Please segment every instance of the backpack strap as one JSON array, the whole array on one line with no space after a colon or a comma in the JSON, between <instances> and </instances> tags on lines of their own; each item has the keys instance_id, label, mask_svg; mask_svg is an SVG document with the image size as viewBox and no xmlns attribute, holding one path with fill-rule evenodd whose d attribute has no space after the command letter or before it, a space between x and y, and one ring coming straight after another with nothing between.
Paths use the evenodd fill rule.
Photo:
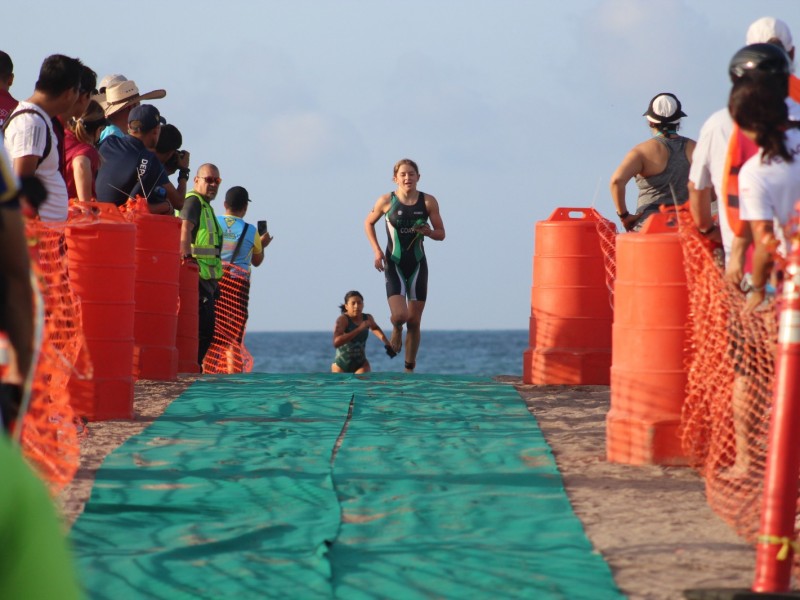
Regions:
<instances>
[{"instance_id":1,"label":"backpack strap","mask_svg":"<svg viewBox=\"0 0 800 600\"><path fill-rule=\"evenodd\" d=\"M37 116L45 122L46 130L46 141L44 151L42 157L38 158L37 167L48 157L51 150L52 144L50 125L45 118L39 111L29 108L25 108L18 111L13 112L5 121L2 126L3 135L4 134L10 122L16 117L22 114L26 114L26 113L39 115Z\"/></svg>"},{"instance_id":2,"label":"backpack strap","mask_svg":"<svg viewBox=\"0 0 800 600\"><path fill-rule=\"evenodd\" d=\"M230 262L232 264L234 264L237 256L241 248L243 241L247 234L251 225L247 223L244 223L244 227L242 233L239 238L236 246L232 254Z\"/></svg>"}]
</instances>

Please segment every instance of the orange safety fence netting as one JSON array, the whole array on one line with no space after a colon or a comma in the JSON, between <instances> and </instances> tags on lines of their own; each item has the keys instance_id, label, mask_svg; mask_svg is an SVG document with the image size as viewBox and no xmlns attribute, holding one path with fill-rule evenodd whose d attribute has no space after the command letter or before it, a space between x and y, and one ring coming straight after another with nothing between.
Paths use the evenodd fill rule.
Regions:
<instances>
[{"instance_id":1,"label":"orange safety fence netting","mask_svg":"<svg viewBox=\"0 0 800 600\"><path fill-rule=\"evenodd\" d=\"M599 237L600 243L604 258L605 278L609 293L609 302L612 309L614 305L613 298L613 288L616 275L616 244L617 228L615 224L608 219L602 218L597 223L596 227Z\"/></svg>"},{"instance_id":2,"label":"orange safety fence netting","mask_svg":"<svg viewBox=\"0 0 800 600\"><path fill-rule=\"evenodd\" d=\"M37 220L29 220L25 226L32 254L31 266L37 285L44 318L37 360L35 364L28 408L18 424L20 444L26 457L37 469L42 478L48 483L52 493L56 493L71 481L78 469L80 460L79 437L84 428L71 405L67 382L73 377L91 377L92 367L83 335L80 305L70 286L66 256L65 235L65 223L47 223Z\"/></svg>"},{"instance_id":3,"label":"orange safety fence netting","mask_svg":"<svg viewBox=\"0 0 800 600\"><path fill-rule=\"evenodd\" d=\"M687 342L684 355L687 383L681 418L680 432L682 448L690 463L705 479L707 501L715 512L746 540L754 543L758 534L773 386L773 375L777 329L777 302L774 298L752 313L743 313L746 296L736 285L726 282L720 261L705 239L697 231L688 212L681 209L677 231L683 252L688 291ZM607 227L600 223L598 227L606 260L607 274L613 279L615 268L614 245L608 242Z\"/></svg>"},{"instance_id":4,"label":"orange safety fence netting","mask_svg":"<svg viewBox=\"0 0 800 600\"><path fill-rule=\"evenodd\" d=\"M253 357L244 345L244 339L248 314L250 283L250 272L235 265L225 263L223 276L219 284L219 296L215 303L215 329L212 341L203 361L203 372L211 374L225 374L251 372L253 367Z\"/></svg>"}]
</instances>

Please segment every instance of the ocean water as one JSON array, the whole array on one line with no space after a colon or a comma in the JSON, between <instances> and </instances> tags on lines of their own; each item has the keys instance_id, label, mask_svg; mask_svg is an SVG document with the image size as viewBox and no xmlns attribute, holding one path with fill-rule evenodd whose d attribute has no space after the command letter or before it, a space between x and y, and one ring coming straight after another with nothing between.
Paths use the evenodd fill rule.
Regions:
<instances>
[{"instance_id":1,"label":"ocean water","mask_svg":"<svg viewBox=\"0 0 800 600\"><path fill-rule=\"evenodd\" d=\"M433 374L496 375L522 375L523 353L528 345L528 330L455 331L432 331L423 329L421 344L417 357L416 372ZM332 331L320 332L259 332L247 333L244 343L254 358L253 372L283 373L329 372L335 353L332 342ZM382 344L374 335L370 335L367 347L367 356L374 372L400 372L404 370L404 350L392 360L387 356Z\"/></svg>"}]
</instances>

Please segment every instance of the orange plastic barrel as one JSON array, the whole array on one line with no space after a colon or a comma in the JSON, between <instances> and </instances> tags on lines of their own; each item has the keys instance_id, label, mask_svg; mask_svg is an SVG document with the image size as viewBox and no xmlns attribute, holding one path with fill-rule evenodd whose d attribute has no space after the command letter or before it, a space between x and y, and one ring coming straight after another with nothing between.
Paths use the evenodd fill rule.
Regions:
<instances>
[{"instance_id":1,"label":"orange plastic barrel","mask_svg":"<svg viewBox=\"0 0 800 600\"><path fill-rule=\"evenodd\" d=\"M179 373L197 373L202 372L198 363L199 306L199 270L197 264L192 261L187 261L181 264L180 273L180 286L179 290L180 302L177 330L178 368Z\"/></svg>"},{"instance_id":2,"label":"orange plastic barrel","mask_svg":"<svg viewBox=\"0 0 800 600\"><path fill-rule=\"evenodd\" d=\"M70 283L81 304L83 330L93 367L92 376L83 380L72 378L68 384L72 403L76 413L90 420L129 419L133 416L134 383L131 373L134 345L133 329L135 265L134 261L135 225L124 220L114 205L99 203L93 210L100 212L100 220L92 223L76 223L66 228L67 253Z\"/></svg>"},{"instance_id":3,"label":"orange plastic barrel","mask_svg":"<svg viewBox=\"0 0 800 600\"><path fill-rule=\"evenodd\" d=\"M612 311L605 276L604 258L597 224L602 218L593 208L557 208L546 221L536 222L529 332L529 347L523 354L523 379L526 384L587 384L608 385L611 360L611 337Z\"/></svg>"},{"instance_id":4,"label":"orange plastic barrel","mask_svg":"<svg viewBox=\"0 0 800 600\"><path fill-rule=\"evenodd\" d=\"M135 218L137 228L135 258L136 269L134 331L135 344L133 374L137 379L164 380L173 380L177 378L178 366L178 352L176 343L179 302L180 241L181 220L171 215L156 215L144 212L137 212Z\"/></svg>"},{"instance_id":5,"label":"orange plastic barrel","mask_svg":"<svg viewBox=\"0 0 800 600\"><path fill-rule=\"evenodd\" d=\"M653 214L638 233L629 233L617 236L611 381L611 406L606 420L608 461L639 465L647 464L676 465L687 464L678 433L687 380L685 365L688 310L688 294L682 250L677 230L678 222L674 212Z\"/></svg>"}]
</instances>

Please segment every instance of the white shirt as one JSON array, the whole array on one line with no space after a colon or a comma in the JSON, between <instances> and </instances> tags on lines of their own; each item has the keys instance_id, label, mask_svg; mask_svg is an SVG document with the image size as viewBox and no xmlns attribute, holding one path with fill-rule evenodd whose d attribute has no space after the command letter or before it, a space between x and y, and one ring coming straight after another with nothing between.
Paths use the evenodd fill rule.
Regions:
<instances>
[{"instance_id":1,"label":"white shirt","mask_svg":"<svg viewBox=\"0 0 800 600\"><path fill-rule=\"evenodd\" d=\"M47 200L39 207L39 215L43 221L66 221L68 212L68 195L66 185L59 169L59 150L57 137L52 128L50 117L38 106L29 102L21 101L11 115L23 109L34 109L44 118L28 113L13 118L5 131L4 146L11 160L26 156L43 156L49 131L51 142L51 147L48 155L37 168L35 173L47 190Z\"/></svg>"},{"instance_id":2,"label":"white shirt","mask_svg":"<svg viewBox=\"0 0 800 600\"><path fill-rule=\"evenodd\" d=\"M791 219L797 214L795 206L800 198L800 129L789 129L786 134L786 145L795 160L790 163L779 157L773 158L766 162L762 162L763 150L746 161L739 174L740 216L743 220L754 221L774 220L776 224L776 231L780 231L789 224Z\"/></svg>"},{"instance_id":3,"label":"white shirt","mask_svg":"<svg viewBox=\"0 0 800 600\"><path fill-rule=\"evenodd\" d=\"M723 173L727 156L729 141L734 124L727 107L712 114L703 125L693 154L689 177L696 189L701 190L713 186L718 199L722 197L722 185ZM727 210L718 210L720 231L727 261L731 251L731 244L734 236L727 219ZM800 121L800 105L787 97L786 102L791 120ZM741 177L740 179L740 196L741 194Z\"/></svg>"},{"instance_id":4,"label":"white shirt","mask_svg":"<svg viewBox=\"0 0 800 600\"><path fill-rule=\"evenodd\" d=\"M699 191L713 186L717 198L721 198L722 179L728 150L729 141L734 124L727 107L714 113L706 120L701 129L693 155L689 175L689 179ZM718 210L719 223L725 255L727 260L731 253L731 244L734 236L727 219L726 210Z\"/></svg>"}]
</instances>

